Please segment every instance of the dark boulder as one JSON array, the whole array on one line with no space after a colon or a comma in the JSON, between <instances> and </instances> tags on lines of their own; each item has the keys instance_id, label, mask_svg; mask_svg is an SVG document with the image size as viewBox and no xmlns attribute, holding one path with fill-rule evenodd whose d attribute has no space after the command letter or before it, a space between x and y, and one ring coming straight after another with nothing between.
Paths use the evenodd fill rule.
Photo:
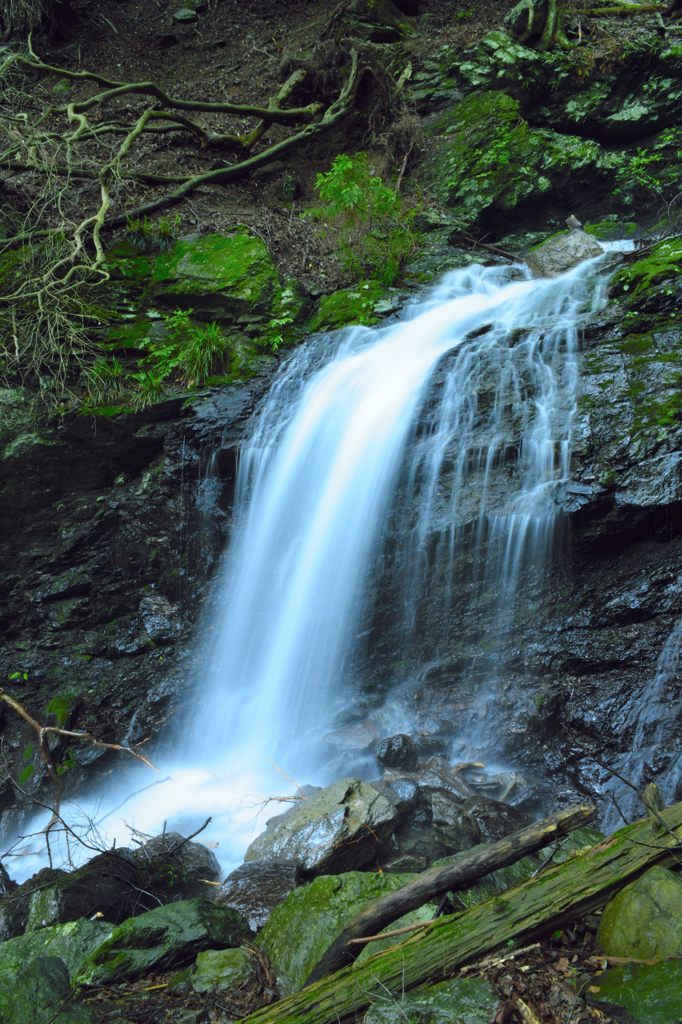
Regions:
<instances>
[{"instance_id":1,"label":"dark boulder","mask_svg":"<svg viewBox=\"0 0 682 1024\"><path fill-rule=\"evenodd\" d=\"M143 881L143 887L166 903L172 900L211 896L211 887L208 883L219 881L221 874L219 862L213 853L202 844L189 841L177 832L170 832L153 838L133 853L132 859Z\"/></svg>"},{"instance_id":2,"label":"dark boulder","mask_svg":"<svg viewBox=\"0 0 682 1024\"><path fill-rule=\"evenodd\" d=\"M413 770L417 765L417 754L415 746L410 736L405 734L398 734L386 738L379 743L376 753L380 763L387 767Z\"/></svg>"},{"instance_id":3,"label":"dark boulder","mask_svg":"<svg viewBox=\"0 0 682 1024\"><path fill-rule=\"evenodd\" d=\"M254 931L260 930L268 919L272 910L281 903L300 884L301 876L300 865L294 861L253 861L242 865L232 872L225 880L219 891L217 901L220 905L230 907L240 913Z\"/></svg>"}]
</instances>

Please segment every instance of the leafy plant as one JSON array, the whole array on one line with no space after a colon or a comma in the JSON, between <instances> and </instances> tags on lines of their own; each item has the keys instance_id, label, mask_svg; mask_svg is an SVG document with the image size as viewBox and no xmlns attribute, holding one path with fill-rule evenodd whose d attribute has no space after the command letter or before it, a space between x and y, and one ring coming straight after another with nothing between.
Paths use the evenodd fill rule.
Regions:
<instances>
[{"instance_id":1,"label":"leafy plant","mask_svg":"<svg viewBox=\"0 0 682 1024\"><path fill-rule=\"evenodd\" d=\"M345 269L358 278L368 274L389 285L395 280L406 257L416 249L419 237L413 228L417 207L408 208L399 193L385 183L381 177L371 173L366 154L361 152L354 155L340 154L335 158L329 171L317 175L315 188L324 205L312 211L312 215L327 222L338 233L342 259Z\"/></svg>"},{"instance_id":2,"label":"leafy plant","mask_svg":"<svg viewBox=\"0 0 682 1024\"><path fill-rule=\"evenodd\" d=\"M60 728L64 727L78 698L78 694L72 691L68 691L54 696L47 705L46 711L55 716L56 723Z\"/></svg>"},{"instance_id":3,"label":"leafy plant","mask_svg":"<svg viewBox=\"0 0 682 1024\"><path fill-rule=\"evenodd\" d=\"M213 374L221 370L232 353L231 343L216 323L198 324L191 319L192 310L178 309L164 319L164 333L161 339L144 343L149 353L140 361L140 369L131 375L136 382L135 404L141 407L151 404L161 398L165 390L173 383L188 387L200 385Z\"/></svg>"}]
</instances>

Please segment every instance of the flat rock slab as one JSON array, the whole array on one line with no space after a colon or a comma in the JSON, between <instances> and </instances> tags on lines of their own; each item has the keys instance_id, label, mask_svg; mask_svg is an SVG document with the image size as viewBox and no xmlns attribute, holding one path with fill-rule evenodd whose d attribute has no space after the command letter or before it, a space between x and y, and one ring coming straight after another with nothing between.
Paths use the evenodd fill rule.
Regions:
<instances>
[{"instance_id":1,"label":"flat rock slab","mask_svg":"<svg viewBox=\"0 0 682 1024\"><path fill-rule=\"evenodd\" d=\"M525 257L526 261L535 277L553 277L573 268L583 261L602 255L604 251L602 247L594 237L579 229L574 229L551 238Z\"/></svg>"},{"instance_id":2,"label":"flat rock slab","mask_svg":"<svg viewBox=\"0 0 682 1024\"><path fill-rule=\"evenodd\" d=\"M363 867L371 861L397 822L398 814L392 803L372 786L357 779L345 778L304 800L289 811L269 821L266 832L255 840L247 850L245 861L266 860L295 861L301 865L302 873L311 878L320 874L334 874Z\"/></svg>"}]
</instances>

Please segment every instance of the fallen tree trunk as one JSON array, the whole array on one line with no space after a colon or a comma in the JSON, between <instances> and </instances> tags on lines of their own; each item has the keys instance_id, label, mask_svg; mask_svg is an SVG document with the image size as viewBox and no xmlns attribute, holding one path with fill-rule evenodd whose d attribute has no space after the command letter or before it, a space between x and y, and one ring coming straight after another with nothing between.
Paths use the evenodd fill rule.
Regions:
<instances>
[{"instance_id":1,"label":"fallen tree trunk","mask_svg":"<svg viewBox=\"0 0 682 1024\"><path fill-rule=\"evenodd\" d=\"M437 981L452 976L456 970L512 940L521 942L561 926L578 916L604 904L612 893L655 864L665 864L675 860L675 851L682 846L682 802L660 813L665 829L657 818L637 822L620 830L605 841L468 911L435 920L401 944L384 951L359 964L355 964L245 1018L242 1024L337 1024L365 1010L375 1000L385 1000L388 993L399 994L427 981Z\"/></svg>"},{"instance_id":2,"label":"fallen tree trunk","mask_svg":"<svg viewBox=\"0 0 682 1024\"><path fill-rule=\"evenodd\" d=\"M308 978L306 984L310 984L352 963L362 952L362 945L348 945L353 941L380 931L405 914L427 903L430 899L447 891L464 888L493 871L513 863L586 824L594 816L595 808L588 805L571 807L548 819L534 823L494 843L481 844L460 854L447 865L432 868L422 873L411 883L390 893L366 907L351 921L327 950Z\"/></svg>"}]
</instances>

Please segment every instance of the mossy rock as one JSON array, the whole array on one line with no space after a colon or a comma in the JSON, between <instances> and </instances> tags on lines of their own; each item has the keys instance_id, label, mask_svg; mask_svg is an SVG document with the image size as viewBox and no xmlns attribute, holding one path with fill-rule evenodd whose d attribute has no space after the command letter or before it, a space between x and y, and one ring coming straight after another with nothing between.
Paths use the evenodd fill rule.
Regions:
<instances>
[{"instance_id":1,"label":"mossy rock","mask_svg":"<svg viewBox=\"0 0 682 1024\"><path fill-rule=\"evenodd\" d=\"M682 879L666 868L653 867L634 882L622 889L607 905L602 916L597 937L598 946L607 956L643 959L676 957L682 955Z\"/></svg>"},{"instance_id":2,"label":"mossy rock","mask_svg":"<svg viewBox=\"0 0 682 1024\"><path fill-rule=\"evenodd\" d=\"M497 896L500 892L526 881L538 868L540 862L535 857L527 856L514 863L489 874L461 891L451 894L452 900L455 906L462 905L468 909ZM434 862L433 867L448 865L460 855L456 854L452 857L443 858Z\"/></svg>"},{"instance_id":3,"label":"mossy rock","mask_svg":"<svg viewBox=\"0 0 682 1024\"><path fill-rule=\"evenodd\" d=\"M639 227L637 223L633 221L624 221L615 216L596 222L590 223L585 225L584 229L588 234L592 235L600 241L611 241L635 238L639 231Z\"/></svg>"},{"instance_id":4,"label":"mossy rock","mask_svg":"<svg viewBox=\"0 0 682 1024\"><path fill-rule=\"evenodd\" d=\"M87 958L111 933L111 926L103 922L81 919L64 924L42 928L8 940L0 944L0 976L6 977L13 974L20 974L26 964L37 957L59 958L64 962L69 975L73 976Z\"/></svg>"},{"instance_id":5,"label":"mossy rock","mask_svg":"<svg viewBox=\"0 0 682 1024\"><path fill-rule=\"evenodd\" d=\"M22 964L21 968L9 974L3 973L0 979L0 1021L4 1024L89 1024L93 1019L89 1008L72 1003L68 972L62 960L54 957L41 956Z\"/></svg>"},{"instance_id":6,"label":"mossy rock","mask_svg":"<svg viewBox=\"0 0 682 1024\"><path fill-rule=\"evenodd\" d=\"M172 249L156 258L151 275L152 293L158 301L169 307L193 308L199 316L215 316L233 321L248 323L269 317L274 300L279 290L278 273L265 243L243 229L226 234L211 234L176 242Z\"/></svg>"},{"instance_id":7,"label":"mossy rock","mask_svg":"<svg viewBox=\"0 0 682 1024\"><path fill-rule=\"evenodd\" d=\"M523 118L519 102L503 92L487 91L471 95L440 115L433 129L442 136L424 167L425 181L439 201L455 208L460 228L479 223L495 229L498 236L510 221L518 220L540 197L549 198L560 194L562 203L579 203L588 188L592 195L611 183L619 158L604 152L596 142L541 129L532 129Z\"/></svg>"},{"instance_id":8,"label":"mossy rock","mask_svg":"<svg viewBox=\"0 0 682 1024\"><path fill-rule=\"evenodd\" d=\"M664 282L670 282L671 287L679 281L682 274L682 239L669 239L660 242L651 248L645 256L617 272L611 280L610 294L625 298L629 306Z\"/></svg>"},{"instance_id":9,"label":"mossy rock","mask_svg":"<svg viewBox=\"0 0 682 1024\"><path fill-rule=\"evenodd\" d=\"M28 434L34 436L35 420L35 411L28 390L21 388L0 387L0 450L4 450L22 435Z\"/></svg>"},{"instance_id":10,"label":"mossy rock","mask_svg":"<svg viewBox=\"0 0 682 1024\"><path fill-rule=\"evenodd\" d=\"M668 1024L682 1020L682 962L678 960L669 960L654 965L628 964L613 968L595 977L589 989L591 1002L614 1018L613 1009L618 1006L628 1012L627 1020L640 1024Z\"/></svg>"},{"instance_id":11,"label":"mossy rock","mask_svg":"<svg viewBox=\"0 0 682 1024\"><path fill-rule=\"evenodd\" d=\"M399 1021L403 1024L469 1024L488 1024L498 1005L498 996L484 977L450 979L439 984L421 987L394 997L387 996L386 1001L371 1003L365 1018L365 1024L395 1024Z\"/></svg>"},{"instance_id":12,"label":"mossy rock","mask_svg":"<svg viewBox=\"0 0 682 1024\"><path fill-rule=\"evenodd\" d=\"M368 280L347 288L339 290L321 298L317 309L307 323L307 331L311 333L334 330L350 325L373 326L379 322L382 315L396 307L388 288L377 281Z\"/></svg>"},{"instance_id":13,"label":"mossy rock","mask_svg":"<svg viewBox=\"0 0 682 1024\"><path fill-rule=\"evenodd\" d=\"M288 994L299 990L330 944L343 928L363 907L402 886L417 876L410 874L381 874L358 872L349 872L341 875L319 877L307 885L294 890L271 914L256 942L267 954L273 966L282 992ZM427 905L407 915L390 927L431 919L436 909L432 905ZM370 950L365 950L363 956L378 952L385 945L376 941Z\"/></svg>"},{"instance_id":14,"label":"mossy rock","mask_svg":"<svg viewBox=\"0 0 682 1024\"><path fill-rule=\"evenodd\" d=\"M233 948L222 950L209 950L199 954L196 961L195 969L191 977L191 987L197 992L221 991L225 992L231 989L242 985L252 977L255 971L253 957L245 948Z\"/></svg>"},{"instance_id":15,"label":"mossy rock","mask_svg":"<svg viewBox=\"0 0 682 1024\"><path fill-rule=\"evenodd\" d=\"M161 970L176 965L180 966L193 960L198 953L206 949L238 946L249 934L249 929L239 914L228 908L221 908L201 898L172 903L130 919L114 929L111 934L87 959L78 972L74 983L81 985L108 985L135 978L151 970Z\"/></svg>"}]
</instances>

